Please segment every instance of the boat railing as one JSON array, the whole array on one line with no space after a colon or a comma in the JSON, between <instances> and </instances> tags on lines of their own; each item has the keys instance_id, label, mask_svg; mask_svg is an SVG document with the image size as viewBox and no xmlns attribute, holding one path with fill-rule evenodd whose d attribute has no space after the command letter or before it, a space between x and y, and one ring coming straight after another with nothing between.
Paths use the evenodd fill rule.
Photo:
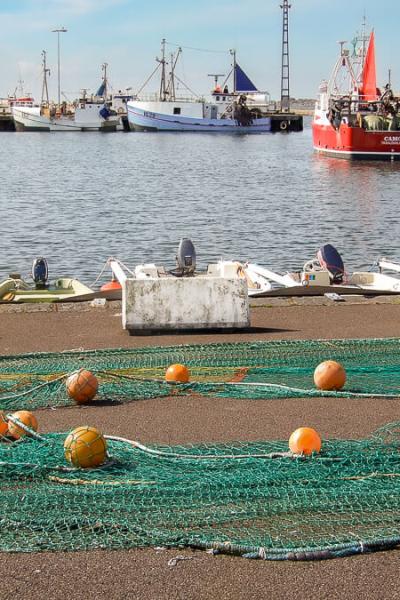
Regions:
<instances>
[{"instance_id":1,"label":"boat railing","mask_svg":"<svg viewBox=\"0 0 400 600\"><path fill-rule=\"evenodd\" d=\"M147 94L145 95L141 94L133 99L142 102L161 102L160 98L158 93L154 93L152 94ZM170 102L177 102L175 103L184 102L205 102L204 98L201 98L193 96L181 96L175 98L172 100L167 100Z\"/></svg>"}]
</instances>

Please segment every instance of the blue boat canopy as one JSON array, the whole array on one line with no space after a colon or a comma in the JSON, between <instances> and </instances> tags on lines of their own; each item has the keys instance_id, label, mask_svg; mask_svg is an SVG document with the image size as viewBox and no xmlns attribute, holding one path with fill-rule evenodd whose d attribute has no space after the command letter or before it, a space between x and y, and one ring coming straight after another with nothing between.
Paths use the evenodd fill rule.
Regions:
<instances>
[{"instance_id":1,"label":"blue boat canopy","mask_svg":"<svg viewBox=\"0 0 400 600\"><path fill-rule=\"evenodd\" d=\"M253 83L237 63L236 62L235 69L235 91L240 92L254 92L258 91L256 87Z\"/></svg>"},{"instance_id":2,"label":"blue boat canopy","mask_svg":"<svg viewBox=\"0 0 400 600\"><path fill-rule=\"evenodd\" d=\"M96 96L104 96L104 94L106 89L106 85L105 85L104 81L103 81L100 86L96 93Z\"/></svg>"}]
</instances>

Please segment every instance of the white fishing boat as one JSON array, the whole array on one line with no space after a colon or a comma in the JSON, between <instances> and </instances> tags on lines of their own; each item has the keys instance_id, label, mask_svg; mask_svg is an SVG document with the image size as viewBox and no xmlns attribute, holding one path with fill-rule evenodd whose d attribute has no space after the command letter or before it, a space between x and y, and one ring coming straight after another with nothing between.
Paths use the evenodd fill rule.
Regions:
<instances>
[{"instance_id":1,"label":"white fishing boat","mask_svg":"<svg viewBox=\"0 0 400 600\"><path fill-rule=\"evenodd\" d=\"M165 40L162 40L162 58L158 60L161 71L161 83L158 97L150 99L133 99L127 103L129 125L132 130L139 131L212 132L245 133L263 133L271 131L271 117L262 116L259 110L249 108L246 94L239 89L234 89L232 94L227 93L216 98L215 94L208 99L191 97L187 98L178 98L176 94L175 75L175 67L181 51L180 47L170 62L170 72L168 78L166 73ZM234 63L234 73L238 67Z\"/></svg>"},{"instance_id":2,"label":"white fishing boat","mask_svg":"<svg viewBox=\"0 0 400 600\"><path fill-rule=\"evenodd\" d=\"M256 292L252 295L265 296L318 296L330 293L341 295L355 294L360 295L383 295L400 293L400 278L382 272L382 270L388 270L400 273L400 265L394 262L390 262L385 259L381 259L375 264L379 271L356 271L352 273L347 273L344 268L343 262L337 250L329 243L320 248L315 259L306 262L301 270L280 274L260 265L249 263L244 265L249 278L256 276L270 282L272 286L270 290Z\"/></svg>"},{"instance_id":3,"label":"white fishing boat","mask_svg":"<svg viewBox=\"0 0 400 600\"><path fill-rule=\"evenodd\" d=\"M47 78L49 70L46 65L46 53L43 51L43 76L42 99L41 104L36 106L23 106L16 104L12 106L12 113L17 131L100 131L105 132L116 131L120 123L120 118L115 112L111 111L107 102L106 80L106 65L103 65L103 81L96 94L88 96L85 90L74 106L68 106L66 102L53 106L49 101Z\"/></svg>"}]
</instances>

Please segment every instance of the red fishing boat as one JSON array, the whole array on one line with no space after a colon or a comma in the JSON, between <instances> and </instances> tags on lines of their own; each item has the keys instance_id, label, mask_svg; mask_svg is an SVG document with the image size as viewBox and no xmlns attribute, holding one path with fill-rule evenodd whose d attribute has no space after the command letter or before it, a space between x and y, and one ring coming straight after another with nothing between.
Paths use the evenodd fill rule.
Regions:
<instances>
[{"instance_id":1,"label":"red fishing boat","mask_svg":"<svg viewBox=\"0 0 400 600\"><path fill-rule=\"evenodd\" d=\"M394 95L389 83L382 89L376 86L375 39L373 30L368 38L365 34L354 40L352 52L345 46L346 42L340 42L340 55L334 69L331 79L321 83L312 125L314 149L321 153L337 157L352 159L387 159L394 160L400 158L400 99Z\"/></svg>"}]
</instances>

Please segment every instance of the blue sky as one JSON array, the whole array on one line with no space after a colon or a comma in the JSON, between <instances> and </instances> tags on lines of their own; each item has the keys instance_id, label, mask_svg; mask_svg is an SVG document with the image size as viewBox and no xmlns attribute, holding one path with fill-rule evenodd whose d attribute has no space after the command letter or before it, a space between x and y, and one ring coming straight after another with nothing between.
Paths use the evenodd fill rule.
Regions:
<instances>
[{"instance_id":1,"label":"blue sky","mask_svg":"<svg viewBox=\"0 0 400 600\"><path fill-rule=\"evenodd\" d=\"M274 99L280 96L281 17L280 0L203 0L199 3L188 0L54 0L0 0L1 39L0 97L13 92L20 77L24 82L25 89L39 98L41 90L41 51L46 49L51 70L50 95L57 98L57 35L51 30L64 26L69 31L61 35L61 88L72 100L83 87L95 92L100 80L102 62L108 62L110 80L115 90L131 86L136 91L155 67L154 58L159 55L161 38L186 48L177 72L196 93L207 93L211 83L208 73L228 73L230 68L229 48L236 48L239 63L259 88L270 92ZM365 11L368 27L375 27L376 37L378 78L380 84L386 83L388 67L392 69L392 80L396 89L400 91L400 62L398 58L398 24L400 20L400 0L373 1L369 0L292 0L290 15L290 92L294 97L315 97L321 79L329 77L338 52L337 40L351 40L360 26ZM157 89L157 80L146 88L149 92ZM217 51L213 52L198 52L188 47Z\"/></svg>"}]
</instances>

